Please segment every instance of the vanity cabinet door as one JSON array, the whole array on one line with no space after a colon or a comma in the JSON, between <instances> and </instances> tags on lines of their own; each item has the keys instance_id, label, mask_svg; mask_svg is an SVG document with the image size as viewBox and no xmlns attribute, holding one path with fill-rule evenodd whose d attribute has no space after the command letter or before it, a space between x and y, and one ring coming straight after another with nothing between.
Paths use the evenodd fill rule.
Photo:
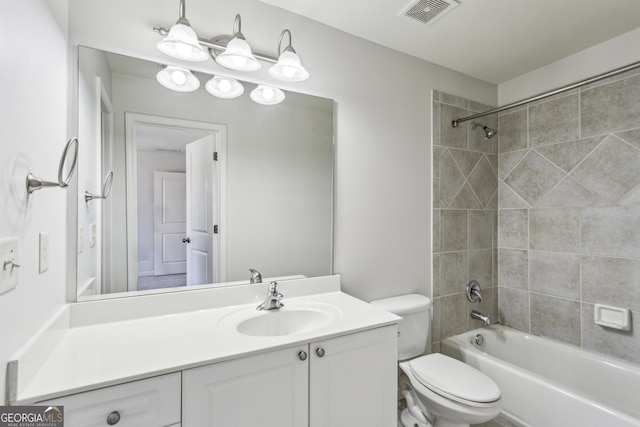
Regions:
<instances>
[{"instance_id":1,"label":"vanity cabinet door","mask_svg":"<svg viewBox=\"0 0 640 427\"><path fill-rule=\"evenodd\" d=\"M183 371L183 404L182 427L308 427L308 345L273 351Z\"/></svg>"},{"instance_id":2,"label":"vanity cabinet door","mask_svg":"<svg viewBox=\"0 0 640 427\"><path fill-rule=\"evenodd\" d=\"M55 405L64 407L64 427L98 427L114 425L118 427L154 427L171 426L180 422L181 383L180 379L181 373L175 373L90 391L37 403L41 405Z\"/></svg>"},{"instance_id":3,"label":"vanity cabinet door","mask_svg":"<svg viewBox=\"0 0 640 427\"><path fill-rule=\"evenodd\" d=\"M397 426L397 329L395 325L312 343L310 349L310 427L352 427L356 426L379 427Z\"/></svg>"}]
</instances>

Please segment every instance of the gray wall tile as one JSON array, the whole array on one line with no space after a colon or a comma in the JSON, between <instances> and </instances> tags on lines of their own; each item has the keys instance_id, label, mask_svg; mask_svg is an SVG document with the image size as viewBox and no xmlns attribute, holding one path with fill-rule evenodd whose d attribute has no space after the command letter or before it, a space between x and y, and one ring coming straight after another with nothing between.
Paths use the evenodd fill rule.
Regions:
<instances>
[{"instance_id":1,"label":"gray wall tile","mask_svg":"<svg viewBox=\"0 0 640 427\"><path fill-rule=\"evenodd\" d=\"M502 248L514 248L527 249L529 244L528 225L528 209L504 209L499 211L498 218L498 246Z\"/></svg>"},{"instance_id":2,"label":"gray wall tile","mask_svg":"<svg viewBox=\"0 0 640 427\"><path fill-rule=\"evenodd\" d=\"M440 144L444 146L452 147L456 148L467 149L468 145L467 139L468 131L468 122L462 122L455 128L451 126L452 121L467 115L467 110L462 108L441 104L440 111Z\"/></svg>"},{"instance_id":3,"label":"gray wall tile","mask_svg":"<svg viewBox=\"0 0 640 427\"><path fill-rule=\"evenodd\" d=\"M580 346L581 342L581 304L577 301L573 301L532 293L530 298L531 322L531 332Z\"/></svg>"},{"instance_id":4,"label":"gray wall tile","mask_svg":"<svg viewBox=\"0 0 640 427\"><path fill-rule=\"evenodd\" d=\"M466 331L468 326L468 319L470 311L468 305L465 294L460 293L448 296L441 297L441 337L446 337L458 334Z\"/></svg>"},{"instance_id":5,"label":"gray wall tile","mask_svg":"<svg viewBox=\"0 0 640 427\"><path fill-rule=\"evenodd\" d=\"M640 312L640 259L635 259L583 256L582 261L582 295L585 302L605 304L631 309Z\"/></svg>"},{"instance_id":6,"label":"gray wall tile","mask_svg":"<svg viewBox=\"0 0 640 427\"><path fill-rule=\"evenodd\" d=\"M524 149L528 148L527 125L527 110L526 109L499 116L498 125L499 130L498 135L498 151L500 154Z\"/></svg>"},{"instance_id":7,"label":"gray wall tile","mask_svg":"<svg viewBox=\"0 0 640 427\"><path fill-rule=\"evenodd\" d=\"M468 250L483 249L491 249L493 246L493 228L494 218L497 212L492 210L470 210L468 213Z\"/></svg>"},{"instance_id":8,"label":"gray wall tile","mask_svg":"<svg viewBox=\"0 0 640 427\"><path fill-rule=\"evenodd\" d=\"M531 209L529 212L529 218L530 248L538 250L568 252L578 253L580 249L580 233L579 210L575 209Z\"/></svg>"},{"instance_id":9,"label":"gray wall tile","mask_svg":"<svg viewBox=\"0 0 640 427\"><path fill-rule=\"evenodd\" d=\"M640 114L640 76L634 76L626 79L592 89L582 91L580 104L582 132L583 136L590 136L630 129L638 127L638 118Z\"/></svg>"},{"instance_id":10,"label":"gray wall tile","mask_svg":"<svg viewBox=\"0 0 640 427\"><path fill-rule=\"evenodd\" d=\"M550 252L529 251L529 266L530 270L529 287L530 291L566 298L578 300L580 297L580 258L578 254L573 254Z\"/></svg>"},{"instance_id":11,"label":"gray wall tile","mask_svg":"<svg viewBox=\"0 0 640 427\"><path fill-rule=\"evenodd\" d=\"M529 137L530 147L535 147L555 143L574 140L578 139L580 135L579 130L579 98L577 94L553 100L529 107Z\"/></svg>"},{"instance_id":12,"label":"gray wall tile","mask_svg":"<svg viewBox=\"0 0 640 427\"><path fill-rule=\"evenodd\" d=\"M480 284L483 290L492 287L492 249L486 249L484 250L468 251L468 268L467 281L465 284L465 290L467 284L472 280L477 280Z\"/></svg>"},{"instance_id":13,"label":"gray wall tile","mask_svg":"<svg viewBox=\"0 0 640 427\"><path fill-rule=\"evenodd\" d=\"M441 210L441 248L442 252L466 250L467 248L467 210L447 210Z\"/></svg>"},{"instance_id":14,"label":"gray wall tile","mask_svg":"<svg viewBox=\"0 0 640 427\"><path fill-rule=\"evenodd\" d=\"M466 291L465 290L467 282L468 284L467 275L468 268L467 261L467 251L462 251L460 252L449 252L440 254L440 295L443 296Z\"/></svg>"},{"instance_id":15,"label":"gray wall tile","mask_svg":"<svg viewBox=\"0 0 640 427\"><path fill-rule=\"evenodd\" d=\"M640 207L631 207L615 208L588 208L583 210L581 232L582 254L640 258Z\"/></svg>"},{"instance_id":16,"label":"gray wall tile","mask_svg":"<svg viewBox=\"0 0 640 427\"><path fill-rule=\"evenodd\" d=\"M498 285L513 288L517 288L527 290L529 289L528 276L528 251L524 250L506 249L500 248L498 251Z\"/></svg>"},{"instance_id":17,"label":"gray wall tile","mask_svg":"<svg viewBox=\"0 0 640 427\"><path fill-rule=\"evenodd\" d=\"M529 299L530 293L522 290L503 287L499 287L499 306L498 311L499 317L499 321L504 324L527 332L530 330L529 309Z\"/></svg>"}]
</instances>

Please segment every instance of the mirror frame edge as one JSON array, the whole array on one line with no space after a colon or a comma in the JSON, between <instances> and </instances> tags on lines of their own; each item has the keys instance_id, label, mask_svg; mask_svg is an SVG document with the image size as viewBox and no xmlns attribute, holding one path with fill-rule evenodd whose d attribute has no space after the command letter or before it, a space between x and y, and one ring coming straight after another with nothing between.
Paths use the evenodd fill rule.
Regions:
<instances>
[{"instance_id":1,"label":"mirror frame edge","mask_svg":"<svg viewBox=\"0 0 640 427\"><path fill-rule=\"evenodd\" d=\"M66 303L74 303L78 302L77 290L77 252L78 192L78 174L76 170L66 190L66 197L67 201L66 205L67 213L66 229L67 233L66 250ZM67 97L68 108L67 129L69 137L77 136L79 131L79 101L78 97L79 89L79 46L70 43L68 44ZM78 144L80 149L81 141Z\"/></svg>"}]
</instances>

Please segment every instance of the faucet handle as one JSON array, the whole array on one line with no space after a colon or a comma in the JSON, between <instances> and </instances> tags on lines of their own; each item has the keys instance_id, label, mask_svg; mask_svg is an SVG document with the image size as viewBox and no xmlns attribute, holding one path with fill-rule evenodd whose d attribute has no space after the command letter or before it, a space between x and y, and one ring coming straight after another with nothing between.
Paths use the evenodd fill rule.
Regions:
<instances>
[{"instance_id":1,"label":"faucet handle","mask_svg":"<svg viewBox=\"0 0 640 427\"><path fill-rule=\"evenodd\" d=\"M466 291L467 299L472 303L478 302L482 303L483 299L481 294L481 290L479 282L473 279L466 287Z\"/></svg>"},{"instance_id":2,"label":"faucet handle","mask_svg":"<svg viewBox=\"0 0 640 427\"><path fill-rule=\"evenodd\" d=\"M250 268L249 271L251 273L250 282L251 284L260 283L262 282L262 277L260 272L252 268Z\"/></svg>"}]
</instances>

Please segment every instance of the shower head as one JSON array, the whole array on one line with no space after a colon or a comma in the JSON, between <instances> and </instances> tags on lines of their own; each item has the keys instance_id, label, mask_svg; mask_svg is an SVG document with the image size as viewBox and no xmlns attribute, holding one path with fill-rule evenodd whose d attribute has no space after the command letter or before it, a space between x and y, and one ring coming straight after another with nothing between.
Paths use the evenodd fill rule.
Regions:
<instances>
[{"instance_id":1,"label":"shower head","mask_svg":"<svg viewBox=\"0 0 640 427\"><path fill-rule=\"evenodd\" d=\"M476 127L480 127L484 130L485 134L485 139L490 139L494 137L497 133L498 131L481 124L480 123L472 122L472 130L476 130Z\"/></svg>"}]
</instances>

